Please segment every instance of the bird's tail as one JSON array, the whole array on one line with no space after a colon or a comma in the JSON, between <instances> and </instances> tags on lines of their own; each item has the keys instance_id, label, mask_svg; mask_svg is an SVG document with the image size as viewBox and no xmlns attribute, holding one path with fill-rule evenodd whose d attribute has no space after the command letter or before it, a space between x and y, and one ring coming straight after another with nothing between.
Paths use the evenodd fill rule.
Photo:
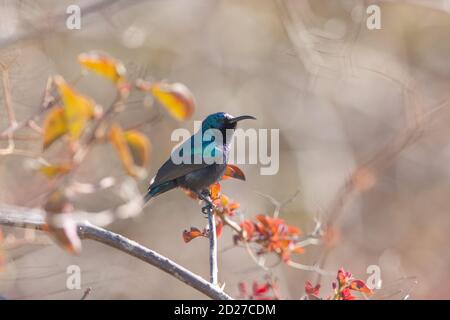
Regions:
<instances>
[{"instance_id":1,"label":"bird's tail","mask_svg":"<svg viewBox=\"0 0 450 320\"><path fill-rule=\"evenodd\" d=\"M174 181L167 181L167 182L160 184L156 186L151 186L146 194L145 193L144 200L144 204L148 202L149 200L158 195L177 187L177 183Z\"/></svg>"}]
</instances>

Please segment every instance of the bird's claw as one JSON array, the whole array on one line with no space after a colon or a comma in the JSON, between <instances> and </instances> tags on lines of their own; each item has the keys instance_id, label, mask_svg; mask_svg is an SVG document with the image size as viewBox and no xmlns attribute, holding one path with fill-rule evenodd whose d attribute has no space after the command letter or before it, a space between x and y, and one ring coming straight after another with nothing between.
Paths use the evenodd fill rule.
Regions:
<instances>
[{"instance_id":1,"label":"bird's claw","mask_svg":"<svg viewBox=\"0 0 450 320\"><path fill-rule=\"evenodd\" d=\"M209 189L207 189L200 192L200 193L203 197L208 199L211 198L211 193Z\"/></svg>"},{"instance_id":2,"label":"bird's claw","mask_svg":"<svg viewBox=\"0 0 450 320\"><path fill-rule=\"evenodd\" d=\"M214 205L211 199L211 195L209 190L204 190L202 191L197 193L198 197L202 200L204 201L205 205L201 210L205 217L206 218L208 218L210 214L212 214L213 213Z\"/></svg>"},{"instance_id":3,"label":"bird's claw","mask_svg":"<svg viewBox=\"0 0 450 320\"><path fill-rule=\"evenodd\" d=\"M211 204L207 204L206 206L202 207L201 212L202 210L202 212L205 216L205 218L208 218L209 214L212 214L213 210L213 205Z\"/></svg>"}]
</instances>

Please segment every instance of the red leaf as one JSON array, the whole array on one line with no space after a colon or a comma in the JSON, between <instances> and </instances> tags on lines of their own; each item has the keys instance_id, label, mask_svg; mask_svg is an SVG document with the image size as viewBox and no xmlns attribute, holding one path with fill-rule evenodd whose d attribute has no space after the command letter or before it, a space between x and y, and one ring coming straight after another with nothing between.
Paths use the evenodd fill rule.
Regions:
<instances>
[{"instance_id":1,"label":"red leaf","mask_svg":"<svg viewBox=\"0 0 450 320\"><path fill-rule=\"evenodd\" d=\"M288 228L288 233L291 235L299 235L301 234L301 230L299 228L292 226L287 226Z\"/></svg>"},{"instance_id":2,"label":"red leaf","mask_svg":"<svg viewBox=\"0 0 450 320\"><path fill-rule=\"evenodd\" d=\"M243 220L240 225L244 232L243 233L243 237L246 239L250 239L253 234L255 231L255 227L252 221L248 220Z\"/></svg>"},{"instance_id":3,"label":"red leaf","mask_svg":"<svg viewBox=\"0 0 450 320\"><path fill-rule=\"evenodd\" d=\"M340 286L342 286L346 285L348 281L349 281L351 277L351 273L349 272L344 271L344 269L342 268L340 268L337 275L337 279Z\"/></svg>"},{"instance_id":4,"label":"red leaf","mask_svg":"<svg viewBox=\"0 0 450 320\"><path fill-rule=\"evenodd\" d=\"M219 218L221 217L216 217L216 233L217 237L220 237L222 233L223 227L223 223L222 219Z\"/></svg>"},{"instance_id":5,"label":"red leaf","mask_svg":"<svg viewBox=\"0 0 450 320\"><path fill-rule=\"evenodd\" d=\"M340 295L343 301L344 300L354 300L356 299L351 293L349 288L346 288L341 291Z\"/></svg>"},{"instance_id":6,"label":"red leaf","mask_svg":"<svg viewBox=\"0 0 450 320\"><path fill-rule=\"evenodd\" d=\"M192 227L191 226L190 231L186 230L183 231L183 240L187 243L189 242L193 239L201 236L205 236L205 231L200 231L198 228Z\"/></svg>"},{"instance_id":7,"label":"red leaf","mask_svg":"<svg viewBox=\"0 0 450 320\"><path fill-rule=\"evenodd\" d=\"M350 284L350 289L353 290L365 293L370 295L371 294L373 293L371 289L361 280L353 280Z\"/></svg>"},{"instance_id":8,"label":"red leaf","mask_svg":"<svg viewBox=\"0 0 450 320\"><path fill-rule=\"evenodd\" d=\"M319 284L314 287L313 286L311 283L312 282L307 281L306 283L305 281L305 290L306 294L316 296L316 298L319 294L320 284Z\"/></svg>"},{"instance_id":9,"label":"red leaf","mask_svg":"<svg viewBox=\"0 0 450 320\"><path fill-rule=\"evenodd\" d=\"M271 220L272 220L269 216L265 215L260 214L262 215L258 215L257 214L256 219L260 222L265 226L270 226L271 224Z\"/></svg>"},{"instance_id":10,"label":"red leaf","mask_svg":"<svg viewBox=\"0 0 450 320\"><path fill-rule=\"evenodd\" d=\"M253 283L253 295L255 296L259 296L263 295L269 291L270 287L270 283L264 283L260 285L255 281Z\"/></svg>"}]
</instances>

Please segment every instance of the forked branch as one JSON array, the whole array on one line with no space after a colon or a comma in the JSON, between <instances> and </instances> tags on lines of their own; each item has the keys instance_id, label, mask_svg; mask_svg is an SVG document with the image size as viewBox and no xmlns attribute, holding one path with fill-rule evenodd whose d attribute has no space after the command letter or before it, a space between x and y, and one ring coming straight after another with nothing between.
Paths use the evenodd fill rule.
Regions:
<instances>
[{"instance_id":1,"label":"forked branch","mask_svg":"<svg viewBox=\"0 0 450 320\"><path fill-rule=\"evenodd\" d=\"M88 239L102 243L139 259L167 273L209 297L213 299L224 300L231 300L232 298L221 290L219 287L207 281L198 275L181 266L162 255L131 240L121 235L93 225L87 222L83 222L78 224L78 234L81 239ZM33 229L40 230L44 230L45 224L43 217L44 213L42 210L10 206L0 206L0 225Z\"/></svg>"}]
</instances>

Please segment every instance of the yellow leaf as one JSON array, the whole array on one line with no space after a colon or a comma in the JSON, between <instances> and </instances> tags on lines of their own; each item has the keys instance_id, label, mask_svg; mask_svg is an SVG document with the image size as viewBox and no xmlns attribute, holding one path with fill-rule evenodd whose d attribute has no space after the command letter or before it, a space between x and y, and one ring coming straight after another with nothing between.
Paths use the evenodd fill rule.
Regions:
<instances>
[{"instance_id":1,"label":"yellow leaf","mask_svg":"<svg viewBox=\"0 0 450 320\"><path fill-rule=\"evenodd\" d=\"M124 168L129 175L135 177L137 176L136 167L135 169L133 158L128 147L126 139L123 131L119 125L113 124L109 131L109 138L111 142L115 148L118 154Z\"/></svg>"},{"instance_id":2,"label":"yellow leaf","mask_svg":"<svg viewBox=\"0 0 450 320\"><path fill-rule=\"evenodd\" d=\"M140 80L136 84L141 90L150 92L158 101L162 105L166 108L173 117L179 120L185 120L191 117L195 109L195 103L193 95L189 89L184 85L180 83L176 83L170 84L165 82L151 83Z\"/></svg>"},{"instance_id":3,"label":"yellow leaf","mask_svg":"<svg viewBox=\"0 0 450 320\"><path fill-rule=\"evenodd\" d=\"M61 107L54 107L48 114L45 119L43 125L43 146L44 150L48 148L51 144L66 133L67 133L67 128L65 119L64 114L64 109Z\"/></svg>"},{"instance_id":4,"label":"yellow leaf","mask_svg":"<svg viewBox=\"0 0 450 320\"><path fill-rule=\"evenodd\" d=\"M55 76L54 81L57 87L63 103L64 109L64 115L66 122L68 133L72 140L77 140L81 135L86 125L88 120L94 116L94 106L91 100L83 96L70 87L61 76Z\"/></svg>"},{"instance_id":5,"label":"yellow leaf","mask_svg":"<svg viewBox=\"0 0 450 320\"><path fill-rule=\"evenodd\" d=\"M63 164L59 165L44 165L39 168L38 171L43 174L49 178L54 178L54 177L68 173L72 168L73 167L69 164Z\"/></svg>"},{"instance_id":6,"label":"yellow leaf","mask_svg":"<svg viewBox=\"0 0 450 320\"><path fill-rule=\"evenodd\" d=\"M81 53L78 57L78 61L83 67L111 80L115 83L122 82L124 81L126 70L124 66L121 62L106 54L95 51L93 51L86 53Z\"/></svg>"},{"instance_id":7,"label":"yellow leaf","mask_svg":"<svg viewBox=\"0 0 450 320\"><path fill-rule=\"evenodd\" d=\"M142 167L144 167L148 161L150 153L151 148L150 143L146 136L139 132L134 130L129 131L125 132L124 137L126 142L128 146L135 165Z\"/></svg>"}]
</instances>

